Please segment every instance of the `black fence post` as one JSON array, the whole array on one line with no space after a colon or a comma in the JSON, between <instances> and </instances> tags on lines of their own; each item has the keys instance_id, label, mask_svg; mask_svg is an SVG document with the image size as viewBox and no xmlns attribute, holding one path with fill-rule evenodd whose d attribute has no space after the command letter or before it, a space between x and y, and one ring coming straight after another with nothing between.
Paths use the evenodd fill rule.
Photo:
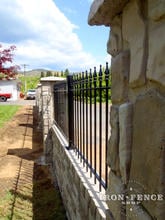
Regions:
<instances>
[{"instance_id":1,"label":"black fence post","mask_svg":"<svg viewBox=\"0 0 165 220\"><path fill-rule=\"evenodd\" d=\"M68 131L69 135L69 147L68 145L67 149L73 149L74 147L74 103L73 86L73 75L69 75L67 76L68 92L68 127L69 133Z\"/></svg>"}]
</instances>

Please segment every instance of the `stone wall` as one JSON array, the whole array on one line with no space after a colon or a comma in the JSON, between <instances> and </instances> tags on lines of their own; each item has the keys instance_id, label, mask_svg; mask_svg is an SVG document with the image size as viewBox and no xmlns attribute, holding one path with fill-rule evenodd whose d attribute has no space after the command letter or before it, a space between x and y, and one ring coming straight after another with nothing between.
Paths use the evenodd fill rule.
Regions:
<instances>
[{"instance_id":1,"label":"stone wall","mask_svg":"<svg viewBox=\"0 0 165 220\"><path fill-rule=\"evenodd\" d=\"M137 204L127 202L115 201L107 201L109 208L107 215L107 219L140 219L138 220L154 219L163 220L165 217L165 205L164 201L165 185L165 58L165 0L95 0L91 7L88 20L90 25L103 25L110 26L110 36L107 45L107 51L112 57L111 63L112 79L112 96L111 121L111 135L107 158L108 164L111 169L109 176L109 183L107 191L107 195L126 193L124 195L131 195L131 191L137 191L143 195L160 195L161 199L158 198L154 200L151 198L147 201L143 199Z\"/></svg>"},{"instance_id":2,"label":"stone wall","mask_svg":"<svg viewBox=\"0 0 165 220\"><path fill-rule=\"evenodd\" d=\"M52 170L52 175L57 179L64 205L66 209L68 220L82 220L86 219L95 220L101 220L106 219L106 212L107 206L104 200L100 200L99 184L94 185L94 178L91 178L89 172L86 171L86 169L77 157L74 150L67 150L66 147L69 144L65 138L55 125L53 125L49 133L49 144L47 144L47 148L49 148L49 155L47 155L50 159ZM104 190L102 190L102 194L105 194Z\"/></svg>"}]
</instances>

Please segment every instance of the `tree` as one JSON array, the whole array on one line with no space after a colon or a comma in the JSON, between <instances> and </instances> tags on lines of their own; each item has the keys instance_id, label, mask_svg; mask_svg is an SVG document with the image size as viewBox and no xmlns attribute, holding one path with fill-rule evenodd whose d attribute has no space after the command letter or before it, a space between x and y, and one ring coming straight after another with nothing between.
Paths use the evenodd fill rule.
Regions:
<instances>
[{"instance_id":1,"label":"tree","mask_svg":"<svg viewBox=\"0 0 165 220\"><path fill-rule=\"evenodd\" d=\"M64 73L65 76L67 77L69 74L69 70L67 68Z\"/></svg>"},{"instance_id":2,"label":"tree","mask_svg":"<svg viewBox=\"0 0 165 220\"><path fill-rule=\"evenodd\" d=\"M52 72L51 71L47 71L46 74L47 77L52 76Z\"/></svg>"},{"instance_id":3,"label":"tree","mask_svg":"<svg viewBox=\"0 0 165 220\"><path fill-rule=\"evenodd\" d=\"M41 74L41 78L45 76L44 72L42 70Z\"/></svg>"},{"instance_id":4,"label":"tree","mask_svg":"<svg viewBox=\"0 0 165 220\"><path fill-rule=\"evenodd\" d=\"M62 70L61 72L61 76L65 75L64 74Z\"/></svg>"},{"instance_id":5,"label":"tree","mask_svg":"<svg viewBox=\"0 0 165 220\"><path fill-rule=\"evenodd\" d=\"M9 66L8 67L8 63L12 63L13 62L13 58L14 54L13 52L16 50L16 46L13 45L6 49L3 49L2 45L0 43L0 77L3 78L7 78L7 79L11 78L15 78L17 73L17 71L21 68L17 65ZM7 66L5 66L6 64Z\"/></svg>"}]
</instances>

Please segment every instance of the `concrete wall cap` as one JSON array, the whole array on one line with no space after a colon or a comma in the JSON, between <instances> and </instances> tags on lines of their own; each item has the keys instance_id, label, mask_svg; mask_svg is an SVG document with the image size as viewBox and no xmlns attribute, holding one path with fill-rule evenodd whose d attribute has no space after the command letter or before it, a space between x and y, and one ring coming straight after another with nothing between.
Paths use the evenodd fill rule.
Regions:
<instances>
[{"instance_id":1,"label":"concrete wall cap","mask_svg":"<svg viewBox=\"0 0 165 220\"><path fill-rule=\"evenodd\" d=\"M110 26L113 19L117 14L121 13L122 10L126 4L127 2L128 4L129 0L94 0L91 6L88 18L88 24L91 25L101 25Z\"/></svg>"},{"instance_id":2,"label":"concrete wall cap","mask_svg":"<svg viewBox=\"0 0 165 220\"><path fill-rule=\"evenodd\" d=\"M40 79L40 82L47 81L65 81L66 79L67 78L57 77L50 76L48 77L44 77Z\"/></svg>"}]
</instances>

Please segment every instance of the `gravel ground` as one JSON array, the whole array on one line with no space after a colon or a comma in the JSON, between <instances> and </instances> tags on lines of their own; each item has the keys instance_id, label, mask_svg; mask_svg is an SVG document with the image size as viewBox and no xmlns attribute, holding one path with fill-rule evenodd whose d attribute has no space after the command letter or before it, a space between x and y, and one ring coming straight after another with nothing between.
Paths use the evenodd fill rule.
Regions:
<instances>
[{"instance_id":1,"label":"gravel ground","mask_svg":"<svg viewBox=\"0 0 165 220\"><path fill-rule=\"evenodd\" d=\"M19 99L15 101L9 100L8 100L5 102L0 102L0 105L22 105L20 106L24 105L23 106L31 105L31 106L35 105L35 102L37 101L33 100L29 100Z\"/></svg>"}]
</instances>

